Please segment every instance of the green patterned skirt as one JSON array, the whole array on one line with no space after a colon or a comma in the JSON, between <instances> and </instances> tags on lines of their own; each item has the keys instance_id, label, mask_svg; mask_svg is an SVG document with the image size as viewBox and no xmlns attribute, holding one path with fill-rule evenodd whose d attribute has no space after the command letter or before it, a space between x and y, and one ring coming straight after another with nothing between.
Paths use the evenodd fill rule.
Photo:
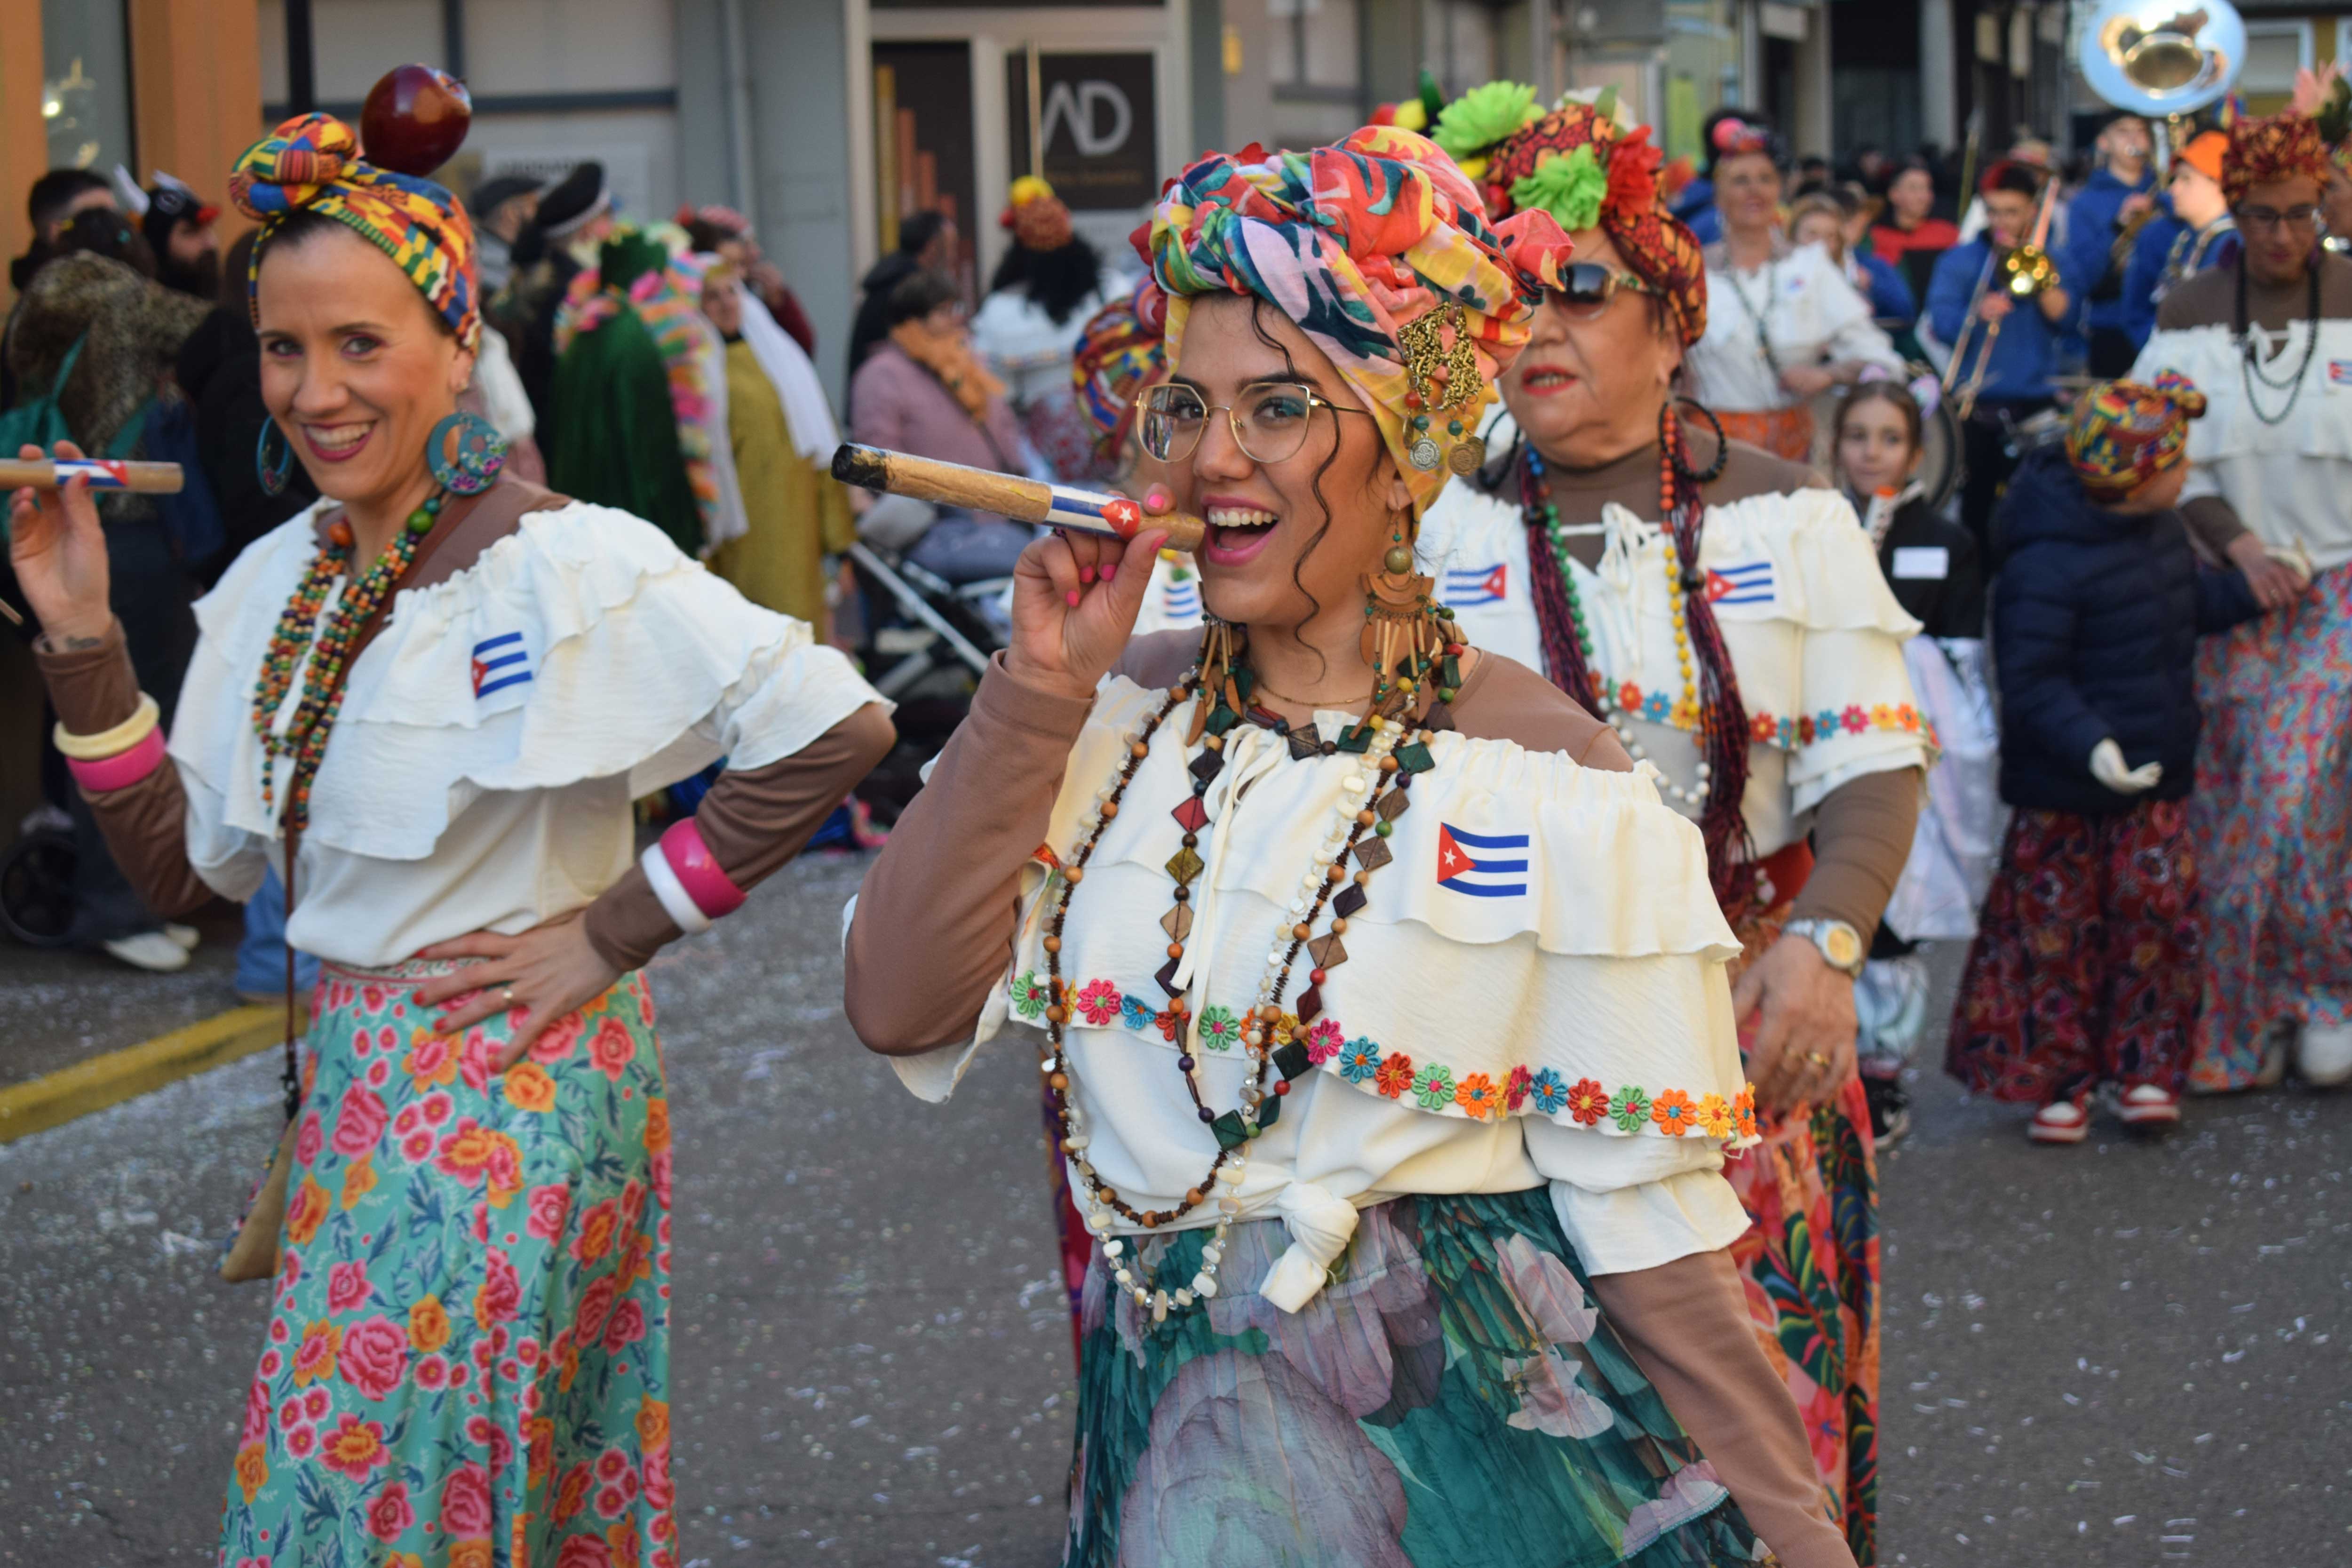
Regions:
<instances>
[{"instance_id":1,"label":"green patterned skirt","mask_svg":"<svg viewBox=\"0 0 2352 1568\"><path fill-rule=\"evenodd\" d=\"M1215 1300L1155 1324L1126 1294L1111 1292L1099 1256L1086 1282L1077 1437L1067 1568L1223 1568L1241 1563L1297 1568L1698 1568L1768 1559L1727 1492L1615 1336L1540 1187L1509 1194L1404 1197L1366 1210L1329 1286L1297 1314L1286 1314L1255 1292L1289 1238L1278 1219L1244 1222L1231 1232ZM1146 1240L1137 1264L1170 1289L1191 1280L1208 1231Z\"/></svg>"}]
</instances>

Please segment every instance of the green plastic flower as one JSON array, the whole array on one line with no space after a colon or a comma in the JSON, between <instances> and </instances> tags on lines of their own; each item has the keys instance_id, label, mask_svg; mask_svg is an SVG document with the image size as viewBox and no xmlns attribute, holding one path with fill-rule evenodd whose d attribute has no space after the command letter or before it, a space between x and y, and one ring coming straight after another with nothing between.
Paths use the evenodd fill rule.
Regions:
<instances>
[{"instance_id":1,"label":"green plastic flower","mask_svg":"<svg viewBox=\"0 0 2352 1568\"><path fill-rule=\"evenodd\" d=\"M1522 84L1499 80L1483 85L1447 104L1439 116L1431 137L1443 151L1457 159L1472 157L1496 144L1538 116L1534 88Z\"/></svg>"},{"instance_id":2,"label":"green plastic flower","mask_svg":"<svg viewBox=\"0 0 2352 1568\"><path fill-rule=\"evenodd\" d=\"M1554 154L1541 158L1533 173L1513 183L1509 194L1514 204L1520 210L1538 209L1549 213L1567 232L1574 233L1596 226L1609 181L1591 145L1580 146L1565 156Z\"/></svg>"},{"instance_id":3,"label":"green plastic flower","mask_svg":"<svg viewBox=\"0 0 2352 1568\"><path fill-rule=\"evenodd\" d=\"M1628 1086L1620 1090L1611 1107L1611 1114L1619 1130L1627 1132L1637 1132L1651 1117L1651 1101L1639 1087Z\"/></svg>"},{"instance_id":4,"label":"green plastic flower","mask_svg":"<svg viewBox=\"0 0 2352 1568\"><path fill-rule=\"evenodd\" d=\"M1034 1019L1043 1014L1050 998L1048 987L1034 972L1025 972L1012 984L1012 998L1014 1008L1023 1017Z\"/></svg>"},{"instance_id":5,"label":"green plastic flower","mask_svg":"<svg viewBox=\"0 0 2352 1568\"><path fill-rule=\"evenodd\" d=\"M1202 1045L1211 1049L1228 1050L1236 1043L1242 1033L1239 1022L1234 1014L1222 1006L1213 1005L1204 1009L1199 1018L1198 1034Z\"/></svg>"},{"instance_id":6,"label":"green plastic flower","mask_svg":"<svg viewBox=\"0 0 2352 1568\"><path fill-rule=\"evenodd\" d=\"M1424 1110L1437 1110L1451 1103L1455 1096L1455 1085L1450 1068L1441 1065L1433 1065L1423 1069L1412 1085L1417 1100Z\"/></svg>"}]
</instances>

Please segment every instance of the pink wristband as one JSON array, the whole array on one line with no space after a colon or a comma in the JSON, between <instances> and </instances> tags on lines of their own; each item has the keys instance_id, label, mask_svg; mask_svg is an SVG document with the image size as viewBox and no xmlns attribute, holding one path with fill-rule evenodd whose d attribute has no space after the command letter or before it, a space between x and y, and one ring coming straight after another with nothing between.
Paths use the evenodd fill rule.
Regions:
<instances>
[{"instance_id":1,"label":"pink wristband","mask_svg":"<svg viewBox=\"0 0 2352 1568\"><path fill-rule=\"evenodd\" d=\"M150 729L144 737L123 751L108 757L92 761L67 759L68 765L78 784L87 792L103 793L120 790L140 783L165 762L168 751L161 726Z\"/></svg>"},{"instance_id":2,"label":"pink wristband","mask_svg":"<svg viewBox=\"0 0 2352 1568\"><path fill-rule=\"evenodd\" d=\"M663 857L690 900L707 918L715 920L732 913L745 902L746 894L732 882L710 853L693 818L675 822L663 835L659 845Z\"/></svg>"}]
</instances>

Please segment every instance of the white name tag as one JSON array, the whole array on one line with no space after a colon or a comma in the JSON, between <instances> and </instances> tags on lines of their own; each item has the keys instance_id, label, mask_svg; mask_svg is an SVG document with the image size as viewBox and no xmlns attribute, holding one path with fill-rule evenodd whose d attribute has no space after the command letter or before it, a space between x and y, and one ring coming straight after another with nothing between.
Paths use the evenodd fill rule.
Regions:
<instances>
[{"instance_id":1,"label":"white name tag","mask_svg":"<svg viewBox=\"0 0 2352 1568\"><path fill-rule=\"evenodd\" d=\"M1948 576L1949 554L1948 547L1940 546L1897 547L1893 553L1892 576L1903 580L1942 580Z\"/></svg>"}]
</instances>

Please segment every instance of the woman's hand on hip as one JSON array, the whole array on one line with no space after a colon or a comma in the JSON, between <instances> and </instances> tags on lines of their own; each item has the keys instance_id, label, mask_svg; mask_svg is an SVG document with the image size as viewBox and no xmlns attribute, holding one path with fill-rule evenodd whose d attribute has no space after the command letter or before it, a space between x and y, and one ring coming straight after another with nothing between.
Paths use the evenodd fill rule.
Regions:
<instances>
[{"instance_id":1,"label":"woman's hand on hip","mask_svg":"<svg viewBox=\"0 0 2352 1568\"><path fill-rule=\"evenodd\" d=\"M2271 555L2262 539L2249 530L2234 538L2225 551L2229 560L2242 573L2260 606L2266 612L2291 605L2308 588L2308 581L2292 566Z\"/></svg>"},{"instance_id":2,"label":"woman's hand on hip","mask_svg":"<svg viewBox=\"0 0 2352 1568\"><path fill-rule=\"evenodd\" d=\"M1774 1118L1832 1100L1856 1070L1855 1044L1856 1021L1851 977L1829 965L1815 944L1801 937L1783 935L1742 976L1734 993L1735 1012L1743 1026L1760 1011L1760 1020L1748 1047L1748 1074L1757 1089L1759 1111Z\"/></svg>"},{"instance_id":3,"label":"woman's hand on hip","mask_svg":"<svg viewBox=\"0 0 2352 1568\"><path fill-rule=\"evenodd\" d=\"M104 637L111 621L110 571L103 529L86 479L75 479L60 490L22 487L10 499L10 560L27 601L55 648ZM75 444L57 442L54 458L75 460L84 455ZM46 457L37 445L26 444L18 448L21 460L38 461Z\"/></svg>"},{"instance_id":4,"label":"woman's hand on hip","mask_svg":"<svg viewBox=\"0 0 2352 1568\"><path fill-rule=\"evenodd\" d=\"M1118 662L1132 632L1166 531L1149 527L1126 542L1098 535L1053 532L1032 542L1022 553L1014 571L1012 637L1006 652L1006 667L1027 684L1088 700L1101 679ZM1164 493L1156 491L1145 503L1150 511L1170 510Z\"/></svg>"},{"instance_id":5,"label":"woman's hand on hip","mask_svg":"<svg viewBox=\"0 0 2352 1568\"><path fill-rule=\"evenodd\" d=\"M481 961L420 986L415 995L419 1006L432 1009L458 997L468 997L460 1006L432 1022L436 1032L457 1035L502 1012L513 1014L513 1033L494 1061L495 1069L502 1072L521 1059L545 1028L597 999L620 978L588 942L582 910L573 910L516 936L482 931L423 948L417 957L435 960L473 959Z\"/></svg>"}]
</instances>

